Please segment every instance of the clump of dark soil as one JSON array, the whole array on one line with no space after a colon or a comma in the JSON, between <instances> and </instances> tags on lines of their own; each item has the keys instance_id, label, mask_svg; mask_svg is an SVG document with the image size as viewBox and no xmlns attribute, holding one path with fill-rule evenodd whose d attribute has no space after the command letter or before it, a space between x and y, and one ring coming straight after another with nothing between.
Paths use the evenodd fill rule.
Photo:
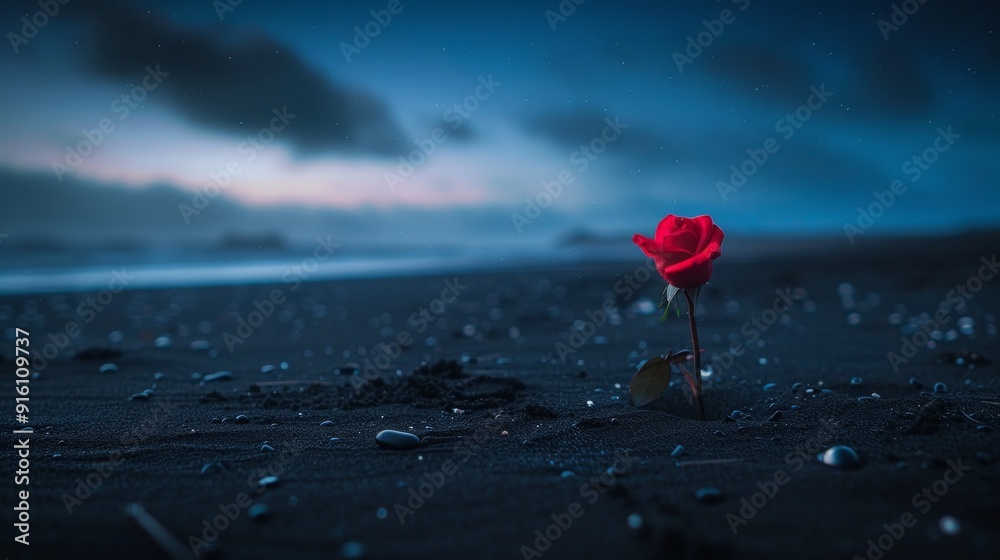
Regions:
<instances>
[{"instance_id":1,"label":"clump of dark soil","mask_svg":"<svg viewBox=\"0 0 1000 560\"><path fill-rule=\"evenodd\" d=\"M518 393L527 387L517 378L468 373L458 361L442 359L432 364L424 363L410 373L399 377L380 377L367 382L355 376L348 378L346 383L312 382L306 383L291 381L285 383L255 384L237 398L243 403L266 409L328 409L337 408L345 410L396 404L405 404L420 408L475 410L498 408L516 400ZM201 402L218 402L225 399L215 391L200 397Z\"/></svg>"}]
</instances>

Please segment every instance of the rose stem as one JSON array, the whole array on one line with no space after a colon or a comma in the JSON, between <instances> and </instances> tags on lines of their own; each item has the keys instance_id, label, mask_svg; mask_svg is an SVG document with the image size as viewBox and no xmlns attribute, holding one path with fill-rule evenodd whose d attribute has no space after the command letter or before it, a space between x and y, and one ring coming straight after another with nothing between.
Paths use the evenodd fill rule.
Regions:
<instances>
[{"instance_id":1,"label":"rose stem","mask_svg":"<svg viewBox=\"0 0 1000 560\"><path fill-rule=\"evenodd\" d=\"M694 358L694 377L695 381L694 394L699 420L704 421L705 417L702 395L702 379L700 357L700 350L697 331L696 318L695 303L688 290L683 290L687 302L690 328L692 339Z\"/></svg>"}]
</instances>

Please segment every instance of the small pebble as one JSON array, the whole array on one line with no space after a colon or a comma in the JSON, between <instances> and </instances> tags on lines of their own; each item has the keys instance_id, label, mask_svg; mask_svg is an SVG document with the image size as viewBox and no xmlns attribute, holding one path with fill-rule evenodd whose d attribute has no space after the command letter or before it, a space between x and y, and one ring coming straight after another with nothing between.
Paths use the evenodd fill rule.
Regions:
<instances>
[{"instance_id":1,"label":"small pebble","mask_svg":"<svg viewBox=\"0 0 1000 560\"><path fill-rule=\"evenodd\" d=\"M258 521L263 521L271 518L272 514L271 508L265 504L255 504L248 509L248 514L251 519Z\"/></svg>"},{"instance_id":2,"label":"small pebble","mask_svg":"<svg viewBox=\"0 0 1000 560\"><path fill-rule=\"evenodd\" d=\"M574 471L570 470L564 470L560 475L560 477L565 479L566 478L574 477L576 474Z\"/></svg>"},{"instance_id":3,"label":"small pebble","mask_svg":"<svg viewBox=\"0 0 1000 560\"><path fill-rule=\"evenodd\" d=\"M768 421L775 421L779 420L782 416L782 412L780 411L775 411L772 415L767 418Z\"/></svg>"},{"instance_id":4,"label":"small pebble","mask_svg":"<svg viewBox=\"0 0 1000 560\"><path fill-rule=\"evenodd\" d=\"M917 378L913 377L912 376L909 380L909 385L910 385L915 389L919 390L923 388L924 386Z\"/></svg>"},{"instance_id":5,"label":"small pebble","mask_svg":"<svg viewBox=\"0 0 1000 560\"><path fill-rule=\"evenodd\" d=\"M264 452L272 452L276 450L271 446L267 444L263 444L261 447L261 451Z\"/></svg>"},{"instance_id":6,"label":"small pebble","mask_svg":"<svg viewBox=\"0 0 1000 560\"><path fill-rule=\"evenodd\" d=\"M863 384L863 381L861 377L854 377L850 380L850 384L854 386L859 386Z\"/></svg>"},{"instance_id":7,"label":"small pebble","mask_svg":"<svg viewBox=\"0 0 1000 560\"><path fill-rule=\"evenodd\" d=\"M334 422L329 420L327 420L320 423L321 428L322 427L330 427L334 425Z\"/></svg>"},{"instance_id":8,"label":"small pebble","mask_svg":"<svg viewBox=\"0 0 1000 560\"><path fill-rule=\"evenodd\" d=\"M855 469L861 467L861 462L856 452L848 446L833 446L817 456L817 459L829 466L840 469Z\"/></svg>"},{"instance_id":9,"label":"small pebble","mask_svg":"<svg viewBox=\"0 0 1000 560\"><path fill-rule=\"evenodd\" d=\"M420 437L410 433L392 430L382 430L376 436L376 442L382 447L386 449L397 450L404 450L413 449L419 446L420 442Z\"/></svg>"},{"instance_id":10,"label":"small pebble","mask_svg":"<svg viewBox=\"0 0 1000 560\"><path fill-rule=\"evenodd\" d=\"M643 519L641 515L636 513L628 515L627 524L630 529L637 530L643 527Z\"/></svg>"},{"instance_id":11,"label":"small pebble","mask_svg":"<svg viewBox=\"0 0 1000 560\"><path fill-rule=\"evenodd\" d=\"M946 384L942 382L936 382L933 387L933 392L941 394L949 392Z\"/></svg>"},{"instance_id":12,"label":"small pebble","mask_svg":"<svg viewBox=\"0 0 1000 560\"><path fill-rule=\"evenodd\" d=\"M269 365L265 365L260 368L260 372L265 374L274 372L277 368L273 365L267 364Z\"/></svg>"},{"instance_id":13,"label":"small pebble","mask_svg":"<svg viewBox=\"0 0 1000 560\"><path fill-rule=\"evenodd\" d=\"M763 386L763 391L770 391L778 388L778 384L776 383L768 383Z\"/></svg>"},{"instance_id":14,"label":"small pebble","mask_svg":"<svg viewBox=\"0 0 1000 560\"><path fill-rule=\"evenodd\" d=\"M865 403L872 402L874 401L873 397L867 396L860 396L862 397L858 397L857 401L860 403Z\"/></svg>"},{"instance_id":15,"label":"small pebble","mask_svg":"<svg viewBox=\"0 0 1000 560\"><path fill-rule=\"evenodd\" d=\"M388 511L385 507L381 507L376 510L376 516L379 520L383 520L387 518L388 516Z\"/></svg>"},{"instance_id":16,"label":"small pebble","mask_svg":"<svg viewBox=\"0 0 1000 560\"><path fill-rule=\"evenodd\" d=\"M118 365L114 363L104 363L99 368L99 373L105 374L110 373L118 373L119 369Z\"/></svg>"},{"instance_id":17,"label":"small pebble","mask_svg":"<svg viewBox=\"0 0 1000 560\"><path fill-rule=\"evenodd\" d=\"M136 393L130 396L129 399L130 401L135 400L148 400L149 396L149 395L143 392L139 392L141 393Z\"/></svg>"},{"instance_id":18,"label":"small pebble","mask_svg":"<svg viewBox=\"0 0 1000 560\"><path fill-rule=\"evenodd\" d=\"M366 554L366 550L363 544L356 541L347 541L341 547L341 556L346 559L354 559L363 558Z\"/></svg>"},{"instance_id":19,"label":"small pebble","mask_svg":"<svg viewBox=\"0 0 1000 560\"><path fill-rule=\"evenodd\" d=\"M194 340L189 345L189 349L192 351L211 351L212 347L211 343L205 340Z\"/></svg>"},{"instance_id":20,"label":"small pebble","mask_svg":"<svg viewBox=\"0 0 1000 560\"><path fill-rule=\"evenodd\" d=\"M236 416L234 420L235 423L240 424L245 424L250 422L249 418L245 415L241 414L237 416Z\"/></svg>"},{"instance_id":21,"label":"small pebble","mask_svg":"<svg viewBox=\"0 0 1000 560\"><path fill-rule=\"evenodd\" d=\"M216 462L205 464L201 469L200 474L204 475L222 472L225 472L225 467L221 463Z\"/></svg>"},{"instance_id":22,"label":"small pebble","mask_svg":"<svg viewBox=\"0 0 1000 560\"><path fill-rule=\"evenodd\" d=\"M233 376L232 372L227 370L219 371L204 376L203 379L204 382L224 381L232 380Z\"/></svg>"},{"instance_id":23,"label":"small pebble","mask_svg":"<svg viewBox=\"0 0 1000 560\"><path fill-rule=\"evenodd\" d=\"M337 437L332 437L328 439L330 440L329 441L334 443L342 441L341 438Z\"/></svg>"},{"instance_id":24,"label":"small pebble","mask_svg":"<svg viewBox=\"0 0 1000 560\"><path fill-rule=\"evenodd\" d=\"M939 527L941 532L949 536L957 536L960 532L961 529L960 524L957 519L950 515L946 515L941 518L939 522Z\"/></svg>"},{"instance_id":25,"label":"small pebble","mask_svg":"<svg viewBox=\"0 0 1000 560\"><path fill-rule=\"evenodd\" d=\"M696 496L697 500L705 504L716 504L723 501L723 496L720 490L714 487L704 487L696 490Z\"/></svg>"},{"instance_id":26,"label":"small pebble","mask_svg":"<svg viewBox=\"0 0 1000 560\"><path fill-rule=\"evenodd\" d=\"M278 485L279 481L278 476L269 476L261 478L258 482L258 485L262 487L273 487Z\"/></svg>"},{"instance_id":27,"label":"small pebble","mask_svg":"<svg viewBox=\"0 0 1000 560\"><path fill-rule=\"evenodd\" d=\"M682 445L677 445L674 449L671 454L672 457L679 457L684 454L685 450L684 446Z\"/></svg>"}]
</instances>

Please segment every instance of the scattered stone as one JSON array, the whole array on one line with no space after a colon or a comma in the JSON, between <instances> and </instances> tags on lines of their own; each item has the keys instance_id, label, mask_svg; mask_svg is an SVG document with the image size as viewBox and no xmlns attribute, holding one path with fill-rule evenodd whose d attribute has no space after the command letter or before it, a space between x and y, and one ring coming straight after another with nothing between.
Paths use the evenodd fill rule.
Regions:
<instances>
[{"instance_id":1,"label":"scattered stone","mask_svg":"<svg viewBox=\"0 0 1000 560\"><path fill-rule=\"evenodd\" d=\"M776 383L768 383L763 386L763 391L770 391L774 390L778 388L778 384Z\"/></svg>"},{"instance_id":2,"label":"scattered stone","mask_svg":"<svg viewBox=\"0 0 1000 560\"><path fill-rule=\"evenodd\" d=\"M205 340L194 340L189 345L189 349L192 351L202 351L207 352L212 349L212 344Z\"/></svg>"},{"instance_id":3,"label":"scattered stone","mask_svg":"<svg viewBox=\"0 0 1000 560\"><path fill-rule=\"evenodd\" d=\"M862 403L873 402L875 399L873 397L867 396L860 396L862 397L858 397L857 402Z\"/></svg>"},{"instance_id":4,"label":"scattered stone","mask_svg":"<svg viewBox=\"0 0 1000 560\"><path fill-rule=\"evenodd\" d=\"M334 426L334 422L329 420L327 420L320 423L321 428L322 427L330 427Z\"/></svg>"},{"instance_id":5,"label":"scattered stone","mask_svg":"<svg viewBox=\"0 0 1000 560\"><path fill-rule=\"evenodd\" d=\"M346 559L356 559L363 558L366 554L366 549L362 543L355 541L347 541L341 547L341 556Z\"/></svg>"},{"instance_id":6,"label":"scattered stone","mask_svg":"<svg viewBox=\"0 0 1000 560\"><path fill-rule=\"evenodd\" d=\"M203 475L209 474L220 473L227 471L226 470L223 464L218 462L214 462L205 464L201 469L200 474Z\"/></svg>"},{"instance_id":7,"label":"scattered stone","mask_svg":"<svg viewBox=\"0 0 1000 560\"><path fill-rule=\"evenodd\" d=\"M331 437L330 439L329 437L329 441L334 443L342 441L342 439L338 437Z\"/></svg>"},{"instance_id":8,"label":"scattered stone","mask_svg":"<svg viewBox=\"0 0 1000 560\"><path fill-rule=\"evenodd\" d=\"M696 490L696 497L699 502L710 505L719 503L723 501L724 497L721 491L714 487L704 487Z\"/></svg>"},{"instance_id":9,"label":"scattered stone","mask_svg":"<svg viewBox=\"0 0 1000 560\"><path fill-rule=\"evenodd\" d=\"M273 447L267 444L263 444L260 449L263 452L274 452L275 450Z\"/></svg>"},{"instance_id":10,"label":"scattered stone","mask_svg":"<svg viewBox=\"0 0 1000 560\"><path fill-rule=\"evenodd\" d=\"M863 381L861 377L854 377L850 380L850 384L853 386L859 386L863 384Z\"/></svg>"},{"instance_id":11,"label":"scattered stone","mask_svg":"<svg viewBox=\"0 0 1000 560\"><path fill-rule=\"evenodd\" d=\"M272 509L266 504L255 504L248 509L248 514L251 519L257 521L264 521L270 519L272 516Z\"/></svg>"},{"instance_id":12,"label":"scattered stone","mask_svg":"<svg viewBox=\"0 0 1000 560\"><path fill-rule=\"evenodd\" d=\"M679 457L684 454L685 450L684 446L682 445L677 445L674 449L671 454L672 457Z\"/></svg>"},{"instance_id":13,"label":"scattered stone","mask_svg":"<svg viewBox=\"0 0 1000 560\"><path fill-rule=\"evenodd\" d=\"M961 528L958 520L952 516L946 515L939 520L939 528L944 535L953 536L957 536L960 532Z\"/></svg>"},{"instance_id":14,"label":"scattered stone","mask_svg":"<svg viewBox=\"0 0 1000 560\"><path fill-rule=\"evenodd\" d=\"M240 424L245 424L250 422L249 418L245 415L241 414L237 416L236 416L234 420L235 423Z\"/></svg>"},{"instance_id":15,"label":"scattered stone","mask_svg":"<svg viewBox=\"0 0 1000 560\"><path fill-rule=\"evenodd\" d=\"M829 466L840 469L855 469L861 467L861 461L857 454L852 448L845 446L833 446L817 456L818 460Z\"/></svg>"},{"instance_id":16,"label":"scattered stone","mask_svg":"<svg viewBox=\"0 0 1000 560\"><path fill-rule=\"evenodd\" d=\"M203 376L203 382L226 381L233 379L233 372L226 370L222 370Z\"/></svg>"},{"instance_id":17,"label":"scattered stone","mask_svg":"<svg viewBox=\"0 0 1000 560\"><path fill-rule=\"evenodd\" d=\"M277 476L267 476L258 480L258 485L265 488L278 486L279 480Z\"/></svg>"},{"instance_id":18,"label":"scattered stone","mask_svg":"<svg viewBox=\"0 0 1000 560\"><path fill-rule=\"evenodd\" d=\"M130 401L139 400L144 400L142 401L148 400L149 396L149 395L143 392L139 392L141 393L136 393L130 396L128 400Z\"/></svg>"},{"instance_id":19,"label":"scattered stone","mask_svg":"<svg viewBox=\"0 0 1000 560\"><path fill-rule=\"evenodd\" d=\"M420 437L410 433L392 430L382 430L376 436L376 442L382 447L386 449L397 450L404 450L413 449L419 446L420 442Z\"/></svg>"},{"instance_id":20,"label":"scattered stone","mask_svg":"<svg viewBox=\"0 0 1000 560\"><path fill-rule=\"evenodd\" d=\"M154 346L157 348L168 348L172 346L172 340L169 336L163 335L164 336L157 337L154 342Z\"/></svg>"},{"instance_id":21,"label":"scattered stone","mask_svg":"<svg viewBox=\"0 0 1000 560\"><path fill-rule=\"evenodd\" d=\"M119 368L117 364L111 362L103 364L99 367L99 373L105 374L110 373L115 373L119 372Z\"/></svg>"},{"instance_id":22,"label":"scattered stone","mask_svg":"<svg viewBox=\"0 0 1000 560\"><path fill-rule=\"evenodd\" d=\"M766 419L769 421L775 421L779 420L782 416L782 411L778 410L780 411L776 411Z\"/></svg>"},{"instance_id":23,"label":"scattered stone","mask_svg":"<svg viewBox=\"0 0 1000 560\"><path fill-rule=\"evenodd\" d=\"M576 476L575 472L571 470L564 470L560 475L561 478L570 478Z\"/></svg>"},{"instance_id":24,"label":"scattered stone","mask_svg":"<svg viewBox=\"0 0 1000 560\"><path fill-rule=\"evenodd\" d=\"M259 371L264 374L275 372L277 368L273 365L268 364L261 367Z\"/></svg>"},{"instance_id":25,"label":"scattered stone","mask_svg":"<svg viewBox=\"0 0 1000 560\"><path fill-rule=\"evenodd\" d=\"M936 382L933 387L933 392L940 394L947 393L948 389L946 384L942 382Z\"/></svg>"}]
</instances>

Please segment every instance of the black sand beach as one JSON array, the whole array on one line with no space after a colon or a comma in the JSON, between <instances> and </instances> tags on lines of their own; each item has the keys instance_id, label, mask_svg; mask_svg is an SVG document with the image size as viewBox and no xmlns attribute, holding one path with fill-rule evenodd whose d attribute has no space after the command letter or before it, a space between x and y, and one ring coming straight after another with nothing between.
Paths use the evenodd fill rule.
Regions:
<instances>
[{"instance_id":1,"label":"black sand beach","mask_svg":"<svg viewBox=\"0 0 1000 560\"><path fill-rule=\"evenodd\" d=\"M309 283L120 292L30 383L30 548L5 542L10 558L170 558L125 509L137 503L195 557L256 558L990 558L1000 542L993 524L1000 505L997 426L1000 413L996 322L1000 299L986 263L995 262L996 235L885 243L743 263L720 261L698 304L701 337L714 373L705 380L708 421L698 422L679 385L642 410L630 406L627 387L639 361L690 344L684 316L658 324L661 278L643 273L644 260L573 268ZM91 293L4 297L5 327L29 330L33 350L41 352ZM849 445L862 460L858 469L840 469L822 464L815 456L832 445ZM390 428L420 435L420 447L403 451L379 448L374 436ZM910 318L934 318L939 307L947 311L923 338ZM751 347L740 356L723 356L732 341ZM9 335L3 364L13 372L14 343ZM7 506L3 525L11 531L15 512ZM16 458L9 446L4 463L15 469ZM99 372L105 362L119 366L116 372ZM971 297L949 294L959 284ZM719 495L696 496L710 487Z\"/></svg>"}]
</instances>

